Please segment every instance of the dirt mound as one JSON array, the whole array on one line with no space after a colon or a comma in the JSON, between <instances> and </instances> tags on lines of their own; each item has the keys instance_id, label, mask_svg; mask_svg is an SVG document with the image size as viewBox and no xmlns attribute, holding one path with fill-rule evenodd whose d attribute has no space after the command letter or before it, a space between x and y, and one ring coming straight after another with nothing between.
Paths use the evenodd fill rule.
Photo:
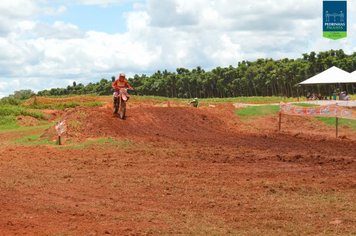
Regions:
<instances>
[{"instance_id":1,"label":"dirt mound","mask_svg":"<svg viewBox=\"0 0 356 236\"><path fill-rule=\"evenodd\" d=\"M34 126L39 125L39 120L33 117L29 116L18 116L17 118L16 116L17 123L22 126Z\"/></svg>"},{"instance_id":2,"label":"dirt mound","mask_svg":"<svg viewBox=\"0 0 356 236\"><path fill-rule=\"evenodd\" d=\"M40 111L45 114L47 116L48 120L54 120L63 115L64 111L58 110L57 110L44 109Z\"/></svg>"},{"instance_id":3,"label":"dirt mound","mask_svg":"<svg viewBox=\"0 0 356 236\"><path fill-rule=\"evenodd\" d=\"M229 121L225 122L228 115L227 109L221 108L214 111L210 108L203 108L199 109L188 107L134 107L128 108L127 116L126 120L120 120L117 116L113 116L112 111L107 105L106 107L94 108L79 107L69 110L63 115L62 120L65 120L67 125L67 138L86 139L84 138L103 137L108 136L112 137L133 138L141 138L154 140L159 139L181 141L200 140L209 140L214 142L215 139L223 139L227 132L231 132L234 128ZM51 128L46 132L55 135L54 129Z\"/></svg>"},{"instance_id":4,"label":"dirt mound","mask_svg":"<svg viewBox=\"0 0 356 236\"><path fill-rule=\"evenodd\" d=\"M246 155L250 159L270 158L277 161L296 162L300 161L309 162L319 161L327 164L335 155L335 147L339 147L337 152L343 153L346 165L355 152L354 140L336 139L331 134L327 136L325 132L318 133L318 128L314 128L315 133L309 131L305 134L302 126L296 130L289 127L298 123L298 118L289 117L290 126L285 124L281 133L276 131L277 122L275 118L268 118L254 126L245 121L240 121L238 117L234 115L232 105L222 105L213 108L207 107L194 108L190 107L161 107L133 106L128 108L128 115L126 121L112 115L112 110L108 107L93 108L79 107L67 110L63 117L67 126L67 131L62 140L65 144L67 139L82 140L104 137L110 137L147 142L158 146L167 145L174 143L188 148L195 145L202 145L207 148L213 145L226 149L239 147L246 150ZM42 136L56 141L57 136L54 128L50 128ZM319 158L314 155L315 150L323 150L323 155ZM282 149L284 150L279 158L274 155ZM254 150L254 154L248 155L250 149ZM310 124L305 128L313 131ZM247 132L246 127L252 129ZM275 120L269 122L268 119ZM266 128L272 126L276 128Z\"/></svg>"}]
</instances>

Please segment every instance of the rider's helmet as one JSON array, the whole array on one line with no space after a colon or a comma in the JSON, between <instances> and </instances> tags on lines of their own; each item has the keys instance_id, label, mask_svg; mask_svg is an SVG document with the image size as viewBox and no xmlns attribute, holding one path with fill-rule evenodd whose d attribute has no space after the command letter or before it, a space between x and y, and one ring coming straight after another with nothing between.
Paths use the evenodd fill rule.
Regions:
<instances>
[{"instance_id":1,"label":"rider's helmet","mask_svg":"<svg viewBox=\"0 0 356 236\"><path fill-rule=\"evenodd\" d=\"M119 76L120 81L121 80L126 78L125 74L124 73L120 73Z\"/></svg>"}]
</instances>

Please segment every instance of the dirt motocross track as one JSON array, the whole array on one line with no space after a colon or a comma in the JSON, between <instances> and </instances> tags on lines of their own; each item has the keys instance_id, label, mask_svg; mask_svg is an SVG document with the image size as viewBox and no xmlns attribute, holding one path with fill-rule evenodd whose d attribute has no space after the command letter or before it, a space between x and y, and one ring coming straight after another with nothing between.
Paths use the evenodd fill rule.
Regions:
<instances>
[{"instance_id":1,"label":"dirt motocross track","mask_svg":"<svg viewBox=\"0 0 356 236\"><path fill-rule=\"evenodd\" d=\"M356 235L356 132L343 128L343 138L335 139L333 128L306 118L294 117L284 117L281 133L277 133L277 117L260 118L254 121L242 120L234 114L234 107L230 104L222 104L215 107L165 107L150 103L130 101L126 120L120 120L112 115L110 106L95 108L78 108L66 110L62 115L67 124L68 132L63 138L64 146L14 144L8 141L0 145L0 235L182 235ZM52 128L41 132L42 138L56 138ZM18 134L0 133L0 139L7 140L17 138Z\"/></svg>"}]
</instances>

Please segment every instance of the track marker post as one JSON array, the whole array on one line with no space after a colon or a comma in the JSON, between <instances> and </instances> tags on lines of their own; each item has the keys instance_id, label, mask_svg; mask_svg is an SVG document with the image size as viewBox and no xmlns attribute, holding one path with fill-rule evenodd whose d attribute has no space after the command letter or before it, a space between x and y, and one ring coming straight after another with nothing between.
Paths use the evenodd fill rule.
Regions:
<instances>
[{"instance_id":1,"label":"track marker post","mask_svg":"<svg viewBox=\"0 0 356 236\"><path fill-rule=\"evenodd\" d=\"M338 125L339 121L338 123L338 117L336 117L336 138L338 138Z\"/></svg>"},{"instance_id":2,"label":"track marker post","mask_svg":"<svg viewBox=\"0 0 356 236\"><path fill-rule=\"evenodd\" d=\"M61 121L63 122L58 122L55 126L56 132L57 130L58 138L58 145L61 145L61 136L65 131L66 133L66 128L65 121Z\"/></svg>"},{"instance_id":3,"label":"track marker post","mask_svg":"<svg viewBox=\"0 0 356 236\"><path fill-rule=\"evenodd\" d=\"M338 105L336 102L336 117L334 118L336 118L335 122L336 130L336 138L338 138L338 125L339 121L338 114Z\"/></svg>"}]
</instances>

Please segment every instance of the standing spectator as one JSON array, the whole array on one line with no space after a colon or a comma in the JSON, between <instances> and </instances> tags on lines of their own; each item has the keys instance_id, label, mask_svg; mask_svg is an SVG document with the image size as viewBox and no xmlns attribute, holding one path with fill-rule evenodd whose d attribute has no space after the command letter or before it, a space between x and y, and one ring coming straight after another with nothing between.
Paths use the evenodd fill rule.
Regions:
<instances>
[{"instance_id":1,"label":"standing spectator","mask_svg":"<svg viewBox=\"0 0 356 236\"><path fill-rule=\"evenodd\" d=\"M344 92L344 100L347 101L348 101L350 97L349 96L347 92Z\"/></svg>"}]
</instances>

